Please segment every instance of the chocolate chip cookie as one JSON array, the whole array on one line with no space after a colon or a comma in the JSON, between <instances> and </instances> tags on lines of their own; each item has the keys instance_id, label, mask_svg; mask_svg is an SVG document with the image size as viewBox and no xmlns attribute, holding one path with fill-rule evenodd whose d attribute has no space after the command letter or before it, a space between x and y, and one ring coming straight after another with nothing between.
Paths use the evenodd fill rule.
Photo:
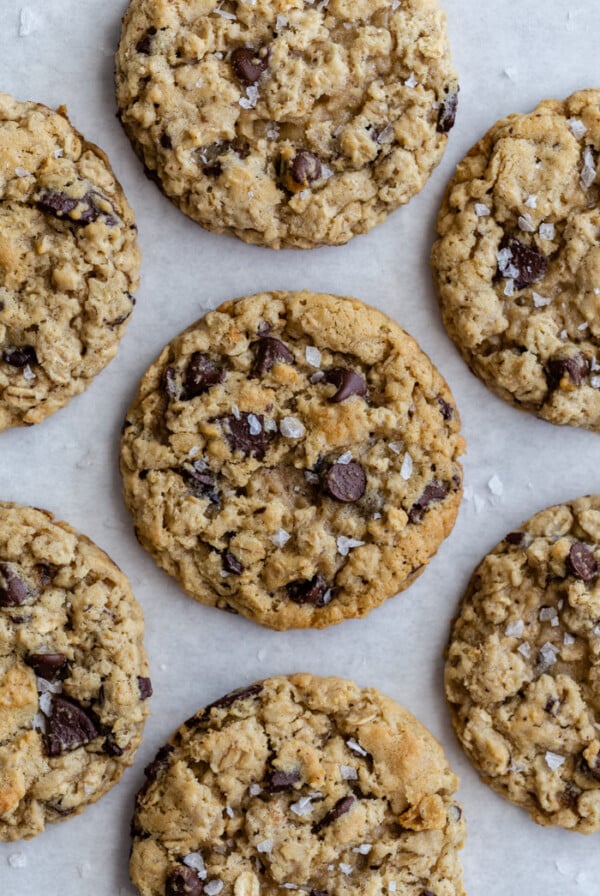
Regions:
<instances>
[{"instance_id":1,"label":"chocolate chip cookie","mask_svg":"<svg viewBox=\"0 0 600 896\"><path fill-rule=\"evenodd\" d=\"M288 892L296 896L354 895L396 892L405 896L464 896L458 851L464 843L465 827L462 811L453 798L457 783L439 743L408 711L373 689L360 689L348 680L298 675L269 679L230 694L198 713L179 728L146 770L146 782L137 796L130 870L133 881L142 896L255 896Z\"/></svg>"},{"instance_id":2,"label":"chocolate chip cookie","mask_svg":"<svg viewBox=\"0 0 600 896\"><path fill-rule=\"evenodd\" d=\"M553 423L581 426L600 432L600 252L598 245L600 218L597 165L600 148L600 89L577 92L563 102L550 100L541 103L530 115L513 114L495 124L459 165L448 188L438 220L439 237L433 249L432 263L445 326L474 373L502 398Z\"/></svg>"},{"instance_id":3,"label":"chocolate chip cookie","mask_svg":"<svg viewBox=\"0 0 600 896\"><path fill-rule=\"evenodd\" d=\"M138 155L169 198L186 214L210 230L233 234L248 242L278 248L341 244L381 222L387 214L419 192L442 156L457 111L457 78L450 61L445 17L435 0L252 0L209 0L205 3L173 3L166 0L132 0L124 19L121 41L116 60L116 94L121 120Z\"/></svg>"},{"instance_id":4,"label":"chocolate chip cookie","mask_svg":"<svg viewBox=\"0 0 600 896\"><path fill-rule=\"evenodd\" d=\"M545 509L510 534L482 561L472 577L451 635L446 664L446 691L457 736L484 781L506 798L527 810L535 821L587 833L600 830L600 582L598 578L600 555L600 496L595 495Z\"/></svg>"},{"instance_id":5,"label":"chocolate chip cookie","mask_svg":"<svg viewBox=\"0 0 600 896\"><path fill-rule=\"evenodd\" d=\"M143 642L143 617L125 576L97 545L45 511L0 502L0 841L32 837L44 830L46 824L77 814L88 804L96 801L119 780L125 768L131 764L142 734L151 688Z\"/></svg>"},{"instance_id":6,"label":"chocolate chip cookie","mask_svg":"<svg viewBox=\"0 0 600 896\"><path fill-rule=\"evenodd\" d=\"M133 515L138 539L164 569L200 602L236 611L272 628L320 627L365 614L413 581L453 527L462 492L459 456L463 449L459 417L446 383L414 340L386 315L354 299L309 293L271 292L228 302L196 323L169 344L146 373L125 422L120 452L126 502Z\"/></svg>"},{"instance_id":7,"label":"chocolate chip cookie","mask_svg":"<svg viewBox=\"0 0 600 896\"><path fill-rule=\"evenodd\" d=\"M38 423L83 391L114 356L133 306L132 290L137 288L140 259L133 214L102 150L85 140L69 123L64 107L55 112L40 104L18 102L5 94L0 94L0 341L0 429Z\"/></svg>"}]
</instances>

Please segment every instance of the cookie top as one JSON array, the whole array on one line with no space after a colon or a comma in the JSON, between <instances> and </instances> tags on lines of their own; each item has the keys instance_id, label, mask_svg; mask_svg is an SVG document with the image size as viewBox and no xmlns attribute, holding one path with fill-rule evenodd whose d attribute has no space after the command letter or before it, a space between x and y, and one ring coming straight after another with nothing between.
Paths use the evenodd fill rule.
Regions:
<instances>
[{"instance_id":1,"label":"cookie top","mask_svg":"<svg viewBox=\"0 0 600 896\"><path fill-rule=\"evenodd\" d=\"M600 89L577 92L564 102L547 100L528 115L511 115L495 124L462 161L450 183L438 219L438 239L431 255L445 326L474 373L502 398L553 423L583 426L600 432L600 251L597 244L600 220L597 162L600 149Z\"/></svg>"},{"instance_id":2,"label":"cookie top","mask_svg":"<svg viewBox=\"0 0 600 896\"><path fill-rule=\"evenodd\" d=\"M89 803L96 801L118 781L126 766L130 765L140 740L147 711L145 702L152 693L143 643L143 616L124 575L103 551L85 537L42 510L0 502L0 841L32 837L44 830L45 825L78 813Z\"/></svg>"},{"instance_id":3,"label":"cookie top","mask_svg":"<svg viewBox=\"0 0 600 896\"><path fill-rule=\"evenodd\" d=\"M465 827L461 809L452 798L458 784L439 743L410 713L374 689L363 689L344 679L296 675L265 680L223 697L184 723L146 769L147 779L136 799L130 872L141 896L201 896L274 896L285 890L294 896L341 894L345 896L397 892L407 896L464 896L458 851L464 843Z\"/></svg>"},{"instance_id":4,"label":"cookie top","mask_svg":"<svg viewBox=\"0 0 600 896\"><path fill-rule=\"evenodd\" d=\"M271 292L225 303L172 341L146 373L126 420L120 449L126 501L134 517L137 538L167 572L177 577L185 591L203 603L233 610L272 628L321 627L364 614L412 582L453 526L462 493L461 470L456 458L463 450L459 418L447 385L414 340L386 315L354 299L308 293Z\"/></svg>"},{"instance_id":5,"label":"cookie top","mask_svg":"<svg viewBox=\"0 0 600 896\"><path fill-rule=\"evenodd\" d=\"M17 102L5 94L0 94L0 428L38 423L80 393L114 356L134 302L131 292L137 288L140 259L134 217L104 153L81 136L69 123L64 107L55 112L40 104Z\"/></svg>"},{"instance_id":6,"label":"cookie top","mask_svg":"<svg viewBox=\"0 0 600 896\"><path fill-rule=\"evenodd\" d=\"M246 241L275 248L341 244L381 222L388 213L418 193L441 158L456 114L458 84L450 59L445 17L435 0L325 0L315 3L298 0L207 0L203 2L173 3L168 0L132 0L124 19L122 37L116 60L116 93L121 119L138 155L180 209L208 229L233 234Z\"/></svg>"},{"instance_id":7,"label":"cookie top","mask_svg":"<svg viewBox=\"0 0 600 896\"><path fill-rule=\"evenodd\" d=\"M526 809L536 822L586 832L600 830L600 583L598 576L600 556L600 496L595 495L545 509L509 535L482 561L472 578L453 628L447 655L446 688L454 726L462 745L485 782L511 801Z\"/></svg>"}]
</instances>

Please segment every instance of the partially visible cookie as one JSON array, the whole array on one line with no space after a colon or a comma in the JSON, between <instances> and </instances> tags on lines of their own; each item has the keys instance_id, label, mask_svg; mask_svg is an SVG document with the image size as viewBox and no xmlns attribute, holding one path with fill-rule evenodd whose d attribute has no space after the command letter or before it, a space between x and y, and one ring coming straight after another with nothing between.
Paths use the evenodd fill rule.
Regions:
<instances>
[{"instance_id":1,"label":"partially visible cookie","mask_svg":"<svg viewBox=\"0 0 600 896\"><path fill-rule=\"evenodd\" d=\"M600 496L595 495L545 509L509 535L483 560L473 575L452 630L446 664L446 691L457 736L484 781L506 798L527 810L536 822L589 833L600 829L600 580Z\"/></svg>"},{"instance_id":2,"label":"partially visible cookie","mask_svg":"<svg viewBox=\"0 0 600 896\"><path fill-rule=\"evenodd\" d=\"M0 502L0 841L32 837L44 830L45 824L73 816L108 791L132 762L142 734L151 687L143 643L143 617L125 576L103 551L86 538L42 510Z\"/></svg>"},{"instance_id":3,"label":"partially visible cookie","mask_svg":"<svg viewBox=\"0 0 600 896\"><path fill-rule=\"evenodd\" d=\"M598 164L600 149L600 89L577 92L563 102L548 99L529 114L514 114L496 123L460 164L448 188L438 220L438 239L432 251L432 263L445 326L474 373L502 398L553 423L581 426L600 432L600 222Z\"/></svg>"},{"instance_id":4,"label":"partially visible cookie","mask_svg":"<svg viewBox=\"0 0 600 896\"><path fill-rule=\"evenodd\" d=\"M126 418L120 451L126 502L133 515L139 541L191 596L206 604L233 610L272 628L323 627L350 617L362 616L413 581L452 529L462 494L460 419L445 381L413 339L390 318L354 299L311 293L272 292L224 303L171 342L147 371Z\"/></svg>"},{"instance_id":5,"label":"partially visible cookie","mask_svg":"<svg viewBox=\"0 0 600 896\"><path fill-rule=\"evenodd\" d=\"M344 679L300 674L261 681L224 697L184 723L146 769L147 780L138 795L132 829L131 878L142 896L274 896L285 891L295 896L359 896L397 892L403 896L464 896L459 850L465 841L465 822L453 796L458 784L439 743L410 713L374 689L363 689Z\"/></svg>"},{"instance_id":6,"label":"partially visible cookie","mask_svg":"<svg viewBox=\"0 0 600 896\"><path fill-rule=\"evenodd\" d=\"M116 62L116 93L121 121L139 156L165 192L182 211L208 229L233 234L246 241L276 248L341 244L371 228L421 190L442 155L456 115L458 83L450 58L445 17L436 0L330 0L313 4L300 0L209 0L203 3L173 3L168 0L132 0L126 14Z\"/></svg>"},{"instance_id":7,"label":"partially visible cookie","mask_svg":"<svg viewBox=\"0 0 600 896\"><path fill-rule=\"evenodd\" d=\"M38 423L85 389L115 354L134 304L132 293L137 287L140 261L134 217L104 153L81 136L69 123L64 107L55 112L40 104L18 102L0 93L0 428Z\"/></svg>"}]
</instances>

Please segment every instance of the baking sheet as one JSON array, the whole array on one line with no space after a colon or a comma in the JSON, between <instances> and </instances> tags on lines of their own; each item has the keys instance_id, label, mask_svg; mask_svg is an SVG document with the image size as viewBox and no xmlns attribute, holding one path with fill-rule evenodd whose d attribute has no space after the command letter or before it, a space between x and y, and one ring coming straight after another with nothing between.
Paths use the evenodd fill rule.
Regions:
<instances>
[{"instance_id":1,"label":"baking sheet","mask_svg":"<svg viewBox=\"0 0 600 896\"><path fill-rule=\"evenodd\" d=\"M461 780L460 798L467 814L469 837L464 859L467 893L491 896L596 896L600 891L599 839L541 827L482 785L453 738L442 694L442 652L452 615L473 566L504 534L541 507L600 489L600 438L587 432L555 427L521 414L490 394L468 371L441 326L427 265L435 218L445 183L458 160L496 118L513 111L527 111L546 96L562 97L579 88L599 85L598 46L600 31L596 0L566 3L561 0L445 0L454 57L461 79L460 112L443 162L421 194L376 229L341 248L273 252L207 233L179 213L145 177L116 119L112 87L113 57L125 4L119 0L30 0L25 4L0 0L0 90L55 106L65 102L75 126L107 151L137 215L144 261L137 307L117 357L86 393L40 426L0 434L0 497L47 508L93 538L127 572L145 612L153 683L152 714L135 764L116 788L81 816L53 826L32 842L0 845L0 896L39 894L129 896L134 892L127 880L128 823L144 767L177 724L211 700L255 678L301 670L345 676L379 688L408 707L441 739ZM185 596L137 545L121 498L117 464L119 429L140 377L166 341L223 299L271 288L301 288L355 295L389 313L416 337L448 379L462 414L469 452L464 462L467 492L455 530L411 590L358 621L350 621L322 632L270 632L240 618L197 605Z\"/></svg>"}]
</instances>

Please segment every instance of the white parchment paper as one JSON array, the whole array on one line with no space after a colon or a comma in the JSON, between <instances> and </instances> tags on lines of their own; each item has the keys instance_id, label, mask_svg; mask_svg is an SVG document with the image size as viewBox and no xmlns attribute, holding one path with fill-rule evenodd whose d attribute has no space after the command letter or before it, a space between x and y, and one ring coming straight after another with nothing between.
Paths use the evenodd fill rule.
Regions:
<instances>
[{"instance_id":1,"label":"white parchment paper","mask_svg":"<svg viewBox=\"0 0 600 896\"><path fill-rule=\"evenodd\" d=\"M530 110L543 97L564 97L576 89L600 85L598 0L445 0L454 55L461 82L459 115L443 162L421 194L376 229L341 248L273 252L205 232L178 212L144 175L116 119L112 85L113 60L124 0L0 0L0 90L55 106L65 102L75 126L107 151L137 215L144 261L137 307L117 357L86 393L38 427L0 433L0 497L47 508L93 538L127 572L145 612L153 683L152 715L134 766L110 793L81 816L53 826L32 842L0 845L0 896L130 896L127 863L133 795L142 782L142 769L177 725L206 703L255 678L301 670L345 676L379 688L408 707L441 739L462 782L460 794L470 829L464 859L468 896L597 896L600 892L600 838L538 827L521 811L487 790L464 757L453 736L443 698L441 657L452 616L473 566L504 534L543 506L600 490L600 436L531 419L495 398L469 372L442 328L427 266L435 218L445 184L459 159L496 119L510 112ZM117 463L119 429L140 377L167 340L224 299L272 288L303 288L354 295L388 312L416 337L448 379L462 415L468 446L465 468L469 499L464 501L456 528L417 583L363 620L346 622L323 632L270 632L240 618L200 606L187 598L138 546L121 497Z\"/></svg>"}]
</instances>

